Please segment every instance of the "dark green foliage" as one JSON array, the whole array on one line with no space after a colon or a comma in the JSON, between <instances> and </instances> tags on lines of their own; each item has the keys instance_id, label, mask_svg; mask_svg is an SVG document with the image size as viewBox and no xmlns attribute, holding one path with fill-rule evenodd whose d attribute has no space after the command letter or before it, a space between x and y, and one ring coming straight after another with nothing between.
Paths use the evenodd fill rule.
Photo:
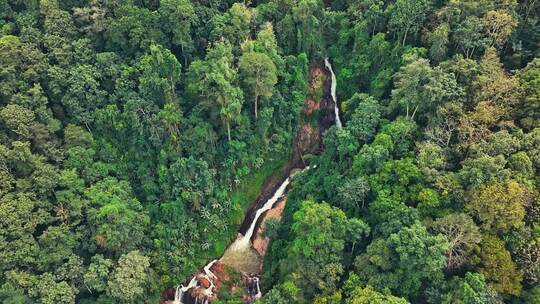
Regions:
<instances>
[{"instance_id":1,"label":"dark green foliage","mask_svg":"<svg viewBox=\"0 0 540 304\"><path fill-rule=\"evenodd\" d=\"M323 107L306 119L301 111L308 94L314 99L329 98L325 86L310 90L310 67L324 69L321 60L328 56L337 77L337 92L344 128L322 130L323 153L304 157L313 167L295 176L281 221L268 221L265 234L272 239L264 263L262 303L475 303L539 303L540 261L540 123L539 1L321 0L276 0L239 2L230 0L92 1L72 0L0 1L0 303L155 303L160 290L176 285L213 258L219 257L234 236L250 204L258 195L266 179L283 171L302 120L320 128ZM241 292L229 289L219 298L224 304L241 302Z\"/></svg>"}]
</instances>

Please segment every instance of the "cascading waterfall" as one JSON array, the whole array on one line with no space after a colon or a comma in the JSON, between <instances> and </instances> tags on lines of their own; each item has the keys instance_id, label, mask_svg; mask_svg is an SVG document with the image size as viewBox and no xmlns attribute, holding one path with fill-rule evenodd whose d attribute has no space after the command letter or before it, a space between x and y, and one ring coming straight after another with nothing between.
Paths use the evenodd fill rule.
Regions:
<instances>
[{"instance_id":1,"label":"cascading waterfall","mask_svg":"<svg viewBox=\"0 0 540 304\"><path fill-rule=\"evenodd\" d=\"M278 200L278 199L282 197L285 192L286 188L290 182L290 177L285 179L285 180L276 191L270 199L266 201L262 207L256 211L255 217L251 223L249 228L243 236L238 238L231 246L231 249L236 250L245 248L250 246L250 240L254 232L256 224L259 218L263 213L272 208L272 207Z\"/></svg>"},{"instance_id":2,"label":"cascading waterfall","mask_svg":"<svg viewBox=\"0 0 540 304\"><path fill-rule=\"evenodd\" d=\"M260 285L259 284L260 280L258 276L253 276L255 277L249 277L248 280L248 294L249 298L248 303L251 303L257 299L258 299L262 297L262 293L260 289Z\"/></svg>"},{"instance_id":3,"label":"cascading waterfall","mask_svg":"<svg viewBox=\"0 0 540 304\"><path fill-rule=\"evenodd\" d=\"M205 273L207 277L214 279L217 277L210 271L211 267L219 260L215 259L217 260L214 260L208 264L203 268L204 272Z\"/></svg>"},{"instance_id":4,"label":"cascading waterfall","mask_svg":"<svg viewBox=\"0 0 540 304\"><path fill-rule=\"evenodd\" d=\"M228 248L223 256L219 259L220 264L232 265L226 262L235 262L240 259L245 265L245 261L252 257L253 254L257 255L256 251L251 247L251 239L255 231L257 222L263 213L271 209L276 202L285 194L286 189L294 175L292 174L286 178L274 193L271 198L266 201L262 207L257 210L249 228L244 235L239 234L239 236ZM193 288L197 288L195 297L191 292L193 299L196 304L208 304L214 294L215 285L214 280L219 280L211 270L212 267L218 260L213 260L203 268L203 274L199 274L193 277L187 286L179 285L176 289L173 304L184 304L183 300L186 292ZM325 64L331 75L331 95L334 102L334 111L336 126L338 129L342 129L342 124L340 119L336 91L337 81L331 65L328 58L324 58ZM251 273L248 277L248 293L252 301L262 297L262 293L260 287L260 278L254 274L259 272L243 271L244 274ZM200 285L199 278L207 279L210 285L206 288ZM302 171L311 169L309 166ZM243 269L237 267L237 271ZM238 264L233 263L233 265L238 266ZM311 167L316 169L316 166Z\"/></svg>"},{"instance_id":5,"label":"cascading waterfall","mask_svg":"<svg viewBox=\"0 0 540 304\"><path fill-rule=\"evenodd\" d=\"M179 285L176 290L175 297L173 304L183 304L182 300L185 293L185 292L194 287L196 287L198 282L197 281L196 277L193 277L187 286Z\"/></svg>"},{"instance_id":6,"label":"cascading waterfall","mask_svg":"<svg viewBox=\"0 0 540 304\"><path fill-rule=\"evenodd\" d=\"M204 278L210 282L210 286L208 288L204 289L203 293L205 297L204 303L208 303L208 297L213 294L213 290L215 286L213 281L216 277L210 269L219 260L214 260L209 263L203 268L204 272ZM173 304L183 304L183 298L185 293L190 289L198 286L198 281L196 276L191 279L191 280L187 286L179 285L176 290L175 297ZM195 303L199 302L199 298L195 298Z\"/></svg>"},{"instance_id":7,"label":"cascading waterfall","mask_svg":"<svg viewBox=\"0 0 540 304\"><path fill-rule=\"evenodd\" d=\"M331 95L334 102L334 112L335 116L336 126L338 129L342 129L342 125L339 114L339 109L338 105L336 92L337 82L335 74L334 74L332 66L329 61L328 58L324 58L326 68L330 71L331 75Z\"/></svg>"}]
</instances>

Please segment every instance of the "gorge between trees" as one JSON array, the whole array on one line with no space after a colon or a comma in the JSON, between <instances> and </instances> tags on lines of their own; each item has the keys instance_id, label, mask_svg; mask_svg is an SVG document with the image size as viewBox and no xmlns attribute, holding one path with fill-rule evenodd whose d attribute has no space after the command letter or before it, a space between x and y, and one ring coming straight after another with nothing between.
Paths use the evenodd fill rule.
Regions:
<instances>
[{"instance_id":1,"label":"gorge between trees","mask_svg":"<svg viewBox=\"0 0 540 304\"><path fill-rule=\"evenodd\" d=\"M328 58L324 58L324 69L322 68L323 62L319 60L315 61L310 70L310 79L319 76L317 72L323 71L324 82L310 81L312 91L322 89L324 94L319 100L315 100L319 109L319 126L315 133L311 128L310 123L304 120L297 134L291 159L280 176L271 178L266 184L258 198L247 213L241 226L237 237L227 248L221 258L213 260L203 267L203 271L194 275L187 284L181 284L176 287L172 304L205 304L217 299L217 289L224 277L212 273L216 269L223 269L223 265L231 267L241 272L243 276L247 293L246 302L250 303L263 296L260 285L260 274L262 270L262 259L265 252L256 251L252 243L262 233L261 228L266 220L264 214L275 207L279 202L283 202L295 174L300 170L308 170L313 169L303 159L302 155L319 153L322 148L322 132L333 124L340 130L342 125L339 115L339 105L336 94L337 81L331 64ZM302 113L306 116L313 114L308 97Z\"/></svg>"}]
</instances>

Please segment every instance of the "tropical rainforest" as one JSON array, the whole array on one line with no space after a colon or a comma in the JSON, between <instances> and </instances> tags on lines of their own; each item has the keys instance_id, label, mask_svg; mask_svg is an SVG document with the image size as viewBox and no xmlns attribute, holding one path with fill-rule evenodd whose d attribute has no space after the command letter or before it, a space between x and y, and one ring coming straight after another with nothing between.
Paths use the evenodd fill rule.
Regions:
<instances>
[{"instance_id":1,"label":"tropical rainforest","mask_svg":"<svg viewBox=\"0 0 540 304\"><path fill-rule=\"evenodd\" d=\"M158 303L161 291L178 285L226 250L267 179L277 174L290 161L296 135L303 122L318 126L321 120L306 118L303 109L306 100L328 94L312 88L310 70L328 57L335 73L339 110L343 127L330 125L322 130L322 150L302 157L311 167L294 175L281 220L270 220L263 231L270 239L261 274L262 296L254 301L260 304L314 303L331 304L431 303L436 304L540 303L540 1L526 0L236 0L0 0L0 302L9 304L128 303ZM214 303L245 303L235 292L221 295Z\"/></svg>"}]
</instances>

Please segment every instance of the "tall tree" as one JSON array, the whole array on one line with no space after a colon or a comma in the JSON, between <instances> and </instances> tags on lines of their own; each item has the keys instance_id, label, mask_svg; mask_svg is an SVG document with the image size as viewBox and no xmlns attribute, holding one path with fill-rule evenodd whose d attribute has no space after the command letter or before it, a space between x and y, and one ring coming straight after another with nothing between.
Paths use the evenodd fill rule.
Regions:
<instances>
[{"instance_id":1,"label":"tall tree","mask_svg":"<svg viewBox=\"0 0 540 304\"><path fill-rule=\"evenodd\" d=\"M449 242L450 246L447 252L447 269L456 269L461 267L467 261L468 257L481 241L481 235L479 230L470 217L465 214L457 213L453 213L435 221L432 226L435 231L445 236Z\"/></svg>"},{"instance_id":2,"label":"tall tree","mask_svg":"<svg viewBox=\"0 0 540 304\"><path fill-rule=\"evenodd\" d=\"M532 61L522 70L518 74L520 82L525 94L525 97L521 103L519 112L522 124L525 128L530 129L540 125L540 59L537 58Z\"/></svg>"},{"instance_id":3,"label":"tall tree","mask_svg":"<svg viewBox=\"0 0 540 304\"><path fill-rule=\"evenodd\" d=\"M120 181L112 177L109 177L96 183L86 190L85 194L89 201L92 208L88 210L88 219L91 225L93 237L97 245L117 255L135 249L143 241L145 230L149 222L148 216L137 199L133 196L131 188L126 181Z\"/></svg>"},{"instance_id":4,"label":"tall tree","mask_svg":"<svg viewBox=\"0 0 540 304\"><path fill-rule=\"evenodd\" d=\"M195 50L194 42L192 37L193 35L193 28L198 22L198 17L195 11L195 8L191 0L164 0L160 2L159 12L162 19L162 23L166 25L165 28L169 29L172 34L170 38L173 45L180 47L181 53L184 60L184 66L187 66L189 61Z\"/></svg>"},{"instance_id":5,"label":"tall tree","mask_svg":"<svg viewBox=\"0 0 540 304\"><path fill-rule=\"evenodd\" d=\"M425 114L434 111L438 105L446 101L459 99L463 96L464 92L457 84L454 75L442 71L439 67L433 68L430 65L428 60L413 58L409 63L401 68L399 72L395 74L395 83L392 92L392 101L401 107L405 109L405 114L407 118L414 119L417 112Z\"/></svg>"},{"instance_id":6,"label":"tall tree","mask_svg":"<svg viewBox=\"0 0 540 304\"><path fill-rule=\"evenodd\" d=\"M238 119L240 114L242 104L244 99L241 89L234 85L237 73L232 65L233 61L233 57L231 45L225 42L220 42L210 47L204 61L198 60L194 61L190 66L188 72L188 91L203 101L204 107L217 112L226 128L227 134L227 138L231 141L231 123Z\"/></svg>"},{"instance_id":7,"label":"tall tree","mask_svg":"<svg viewBox=\"0 0 540 304\"><path fill-rule=\"evenodd\" d=\"M522 274L516 268L516 266L512 260L510 253L504 246L504 242L495 236L485 235L482 242L480 251L478 255L480 263L478 267L479 272L484 275L487 281L491 282L497 291L504 294L519 296L521 292L521 288Z\"/></svg>"},{"instance_id":8,"label":"tall tree","mask_svg":"<svg viewBox=\"0 0 540 304\"><path fill-rule=\"evenodd\" d=\"M369 285L364 288L358 287L354 289L349 297L345 302L347 304L408 304L409 302L405 299L377 292Z\"/></svg>"},{"instance_id":9,"label":"tall tree","mask_svg":"<svg viewBox=\"0 0 540 304\"><path fill-rule=\"evenodd\" d=\"M477 217L485 228L495 232L507 232L512 228L518 228L524 226L525 206L529 205L533 195L528 187L515 181L507 181L493 184L483 185L471 191L465 205L467 210Z\"/></svg>"},{"instance_id":10,"label":"tall tree","mask_svg":"<svg viewBox=\"0 0 540 304\"><path fill-rule=\"evenodd\" d=\"M396 2L388 6L386 11L389 17L388 26L395 32L396 32L401 39L403 45L404 45L409 35L416 35L427 17L432 5L431 0L397 0Z\"/></svg>"},{"instance_id":11,"label":"tall tree","mask_svg":"<svg viewBox=\"0 0 540 304\"><path fill-rule=\"evenodd\" d=\"M258 115L258 105L260 97L269 98L273 93L274 86L277 82L276 68L270 57L264 53L252 52L247 52L242 55L239 60L239 72L244 84L254 97L254 110L256 120Z\"/></svg>"},{"instance_id":12,"label":"tall tree","mask_svg":"<svg viewBox=\"0 0 540 304\"><path fill-rule=\"evenodd\" d=\"M107 293L113 297L122 301L129 302L135 302L143 296L149 279L151 279L151 273L149 273L149 269L150 265L149 258L143 255L138 251L133 251L121 256L109 279Z\"/></svg>"}]
</instances>

